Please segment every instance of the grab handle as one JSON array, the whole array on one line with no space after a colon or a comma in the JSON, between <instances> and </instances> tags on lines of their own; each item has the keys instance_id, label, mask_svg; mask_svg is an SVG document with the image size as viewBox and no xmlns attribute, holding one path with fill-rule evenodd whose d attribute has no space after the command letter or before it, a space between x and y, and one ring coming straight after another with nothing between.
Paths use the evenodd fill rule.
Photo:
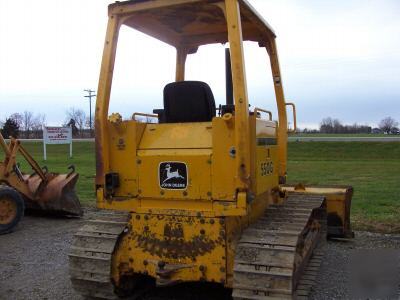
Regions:
<instances>
[{"instance_id":1,"label":"grab handle","mask_svg":"<svg viewBox=\"0 0 400 300\"><path fill-rule=\"evenodd\" d=\"M142 113L134 113L132 116L132 120L136 120L136 116L149 117L153 118L157 118L158 120L158 114L154 114Z\"/></svg>"},{"instance_id":2,"label":"grab handle","mask_svg":"<svg viewBox=\"0 0 400 300\"><path fill-rule=\"evenodd\" d=\"M289 129L289 127L287 133L295 133L297 131L297 127L296 112L296 108L294 103L288 103L284 104L287 106L291 106L292 107L293 117L294 127L293 129Z\"/></svg>"},{"instance_id":3,"label":"grab handle","mask_svg":"<svg viewBox=\"0 0 400 300\"><path fill-rule=\"evenodd\" d=\"M257 119L258 113L259 112L263 112L268 114L269 116L269 121L272 121L272 112L270 111L255 107L257 108L254 109L254 113Z\"/></svg>"}]
</instances>

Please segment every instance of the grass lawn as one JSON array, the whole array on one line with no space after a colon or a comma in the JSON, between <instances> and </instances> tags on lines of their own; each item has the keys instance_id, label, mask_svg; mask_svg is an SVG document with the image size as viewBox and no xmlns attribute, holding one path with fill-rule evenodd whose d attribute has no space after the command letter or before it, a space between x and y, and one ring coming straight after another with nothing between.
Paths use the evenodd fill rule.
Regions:
<instances>
[{"instance_id":1,"label":"grass lawn","mask_svg":"<svg viewBox=\"0 0 400 300\"><path fill-rule=\"evenodd\" d=\"M290 142L289 147L288 178L290 183L303 182L307 184L329 184L352 185L355 190L352 205L352 218L353 226L358 229L365 229L388 232L400 232L400 143L381 142ZM94 148L94 142L76 142L73 146L74 158L68 158L68 145L48 145L48 160L44 163L42 143L32 142L25 142L24 145L38 161L40 165L47 165L51 171L66 173L68 164L75 164L77 170L80 174L77 189L82 205L95 205L94 182L95 169ZM29 171L25 162L21 161L22 171ZM0 150L0 158L2 159L3 154Z\"/></svg>"},{"instance_id":2,"label":"grass lawn","mask_svg":"<svg viewBox=\"0 0 400 300\"><path fill-rule=\"evenodd\" d=\"M352 204L352 221L355 228L389 232L393 231L400 232L400 143L380 142L303 142L294 142L289 144L288 180L292 183L301 181L307 184L326 184L351 185L355 188Z\"/></svg>"}]
</instances>

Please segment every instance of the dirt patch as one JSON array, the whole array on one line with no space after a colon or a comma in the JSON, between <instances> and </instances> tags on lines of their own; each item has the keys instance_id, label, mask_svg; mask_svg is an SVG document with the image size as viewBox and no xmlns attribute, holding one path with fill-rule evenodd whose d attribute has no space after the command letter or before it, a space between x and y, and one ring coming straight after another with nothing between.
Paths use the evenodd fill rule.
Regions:
<instances>
[{"instance_id":1,"label":"dirt patch","mask_svg":"<svg viewBox=\"0 0 400 300\"><path fill-rule=\"evenodd\" d=\"M73 234L83 223L84 219L49 218L34 216L26 216L19 225L16 231L10 234L0 236L0 299L83 299L72 290L68 275L68 262L67 255ZM361 232L357 232L355 240L348 242L328 242L326 255L321 267L318 279L311 295L311 299L350 299L352 291L352 285L350 264L352 260L364 250L375 250L378 257L383 255L381 250L393 250L400 258L400 235L390 235ZM164 290L157 290L143 297L147 300L176 299L230 299L226 292L215 287L185 285L181 287L175 287ZM93 214L93 210L87 210L85 218ZM398 281L400 276L396 275Z\"/></svg>"}]
</instances>

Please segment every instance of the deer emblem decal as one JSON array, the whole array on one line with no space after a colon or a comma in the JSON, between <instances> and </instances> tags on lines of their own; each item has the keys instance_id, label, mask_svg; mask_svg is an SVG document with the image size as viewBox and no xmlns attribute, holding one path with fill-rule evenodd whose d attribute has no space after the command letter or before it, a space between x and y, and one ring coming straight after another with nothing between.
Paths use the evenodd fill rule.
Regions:
<instances>
[{"instance_id":1,"label":"deer emblem decal","mask_svg":"<svg viewBox=\"0 0 400 300\"><path fill-rule=\"evenodd\" d=\"M164 179L163 183L164 183L169 180L173 178L180 178L185 179L184 177L179 174L179 170L178 170L171 172L171 168L170 164L167 164L165 168L167 178L165 179Z\"/></svg>"},{"instance_id":2,"label":"deer emblem decal","mask_svg":"<svg viewBox=\"0 0 400 300\"><path fill-rule=\"evenodd\" d=\"M174 189L185 189L187 185L187 168L185 163L179 162L162 162L159 168L160 184L161 188Z\"/></svg>"}]
</instances>

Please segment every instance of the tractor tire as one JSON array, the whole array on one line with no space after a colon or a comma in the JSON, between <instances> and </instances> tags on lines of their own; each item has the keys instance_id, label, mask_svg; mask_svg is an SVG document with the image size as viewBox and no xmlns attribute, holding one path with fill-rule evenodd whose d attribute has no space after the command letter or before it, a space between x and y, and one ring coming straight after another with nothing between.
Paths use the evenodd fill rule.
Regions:
<instances>
[{"instance_id":1,"label":"tractor tire","mask_svg":"<svg viewBox=\"0 0 400 300\"><path fill-rule=\"evenodd\" d=\"M0 186L0 234L10 233L20 221L24 214L24 201L19 193L14 189L10 187L6 186Z\"/></svg>"}]
</instances>

